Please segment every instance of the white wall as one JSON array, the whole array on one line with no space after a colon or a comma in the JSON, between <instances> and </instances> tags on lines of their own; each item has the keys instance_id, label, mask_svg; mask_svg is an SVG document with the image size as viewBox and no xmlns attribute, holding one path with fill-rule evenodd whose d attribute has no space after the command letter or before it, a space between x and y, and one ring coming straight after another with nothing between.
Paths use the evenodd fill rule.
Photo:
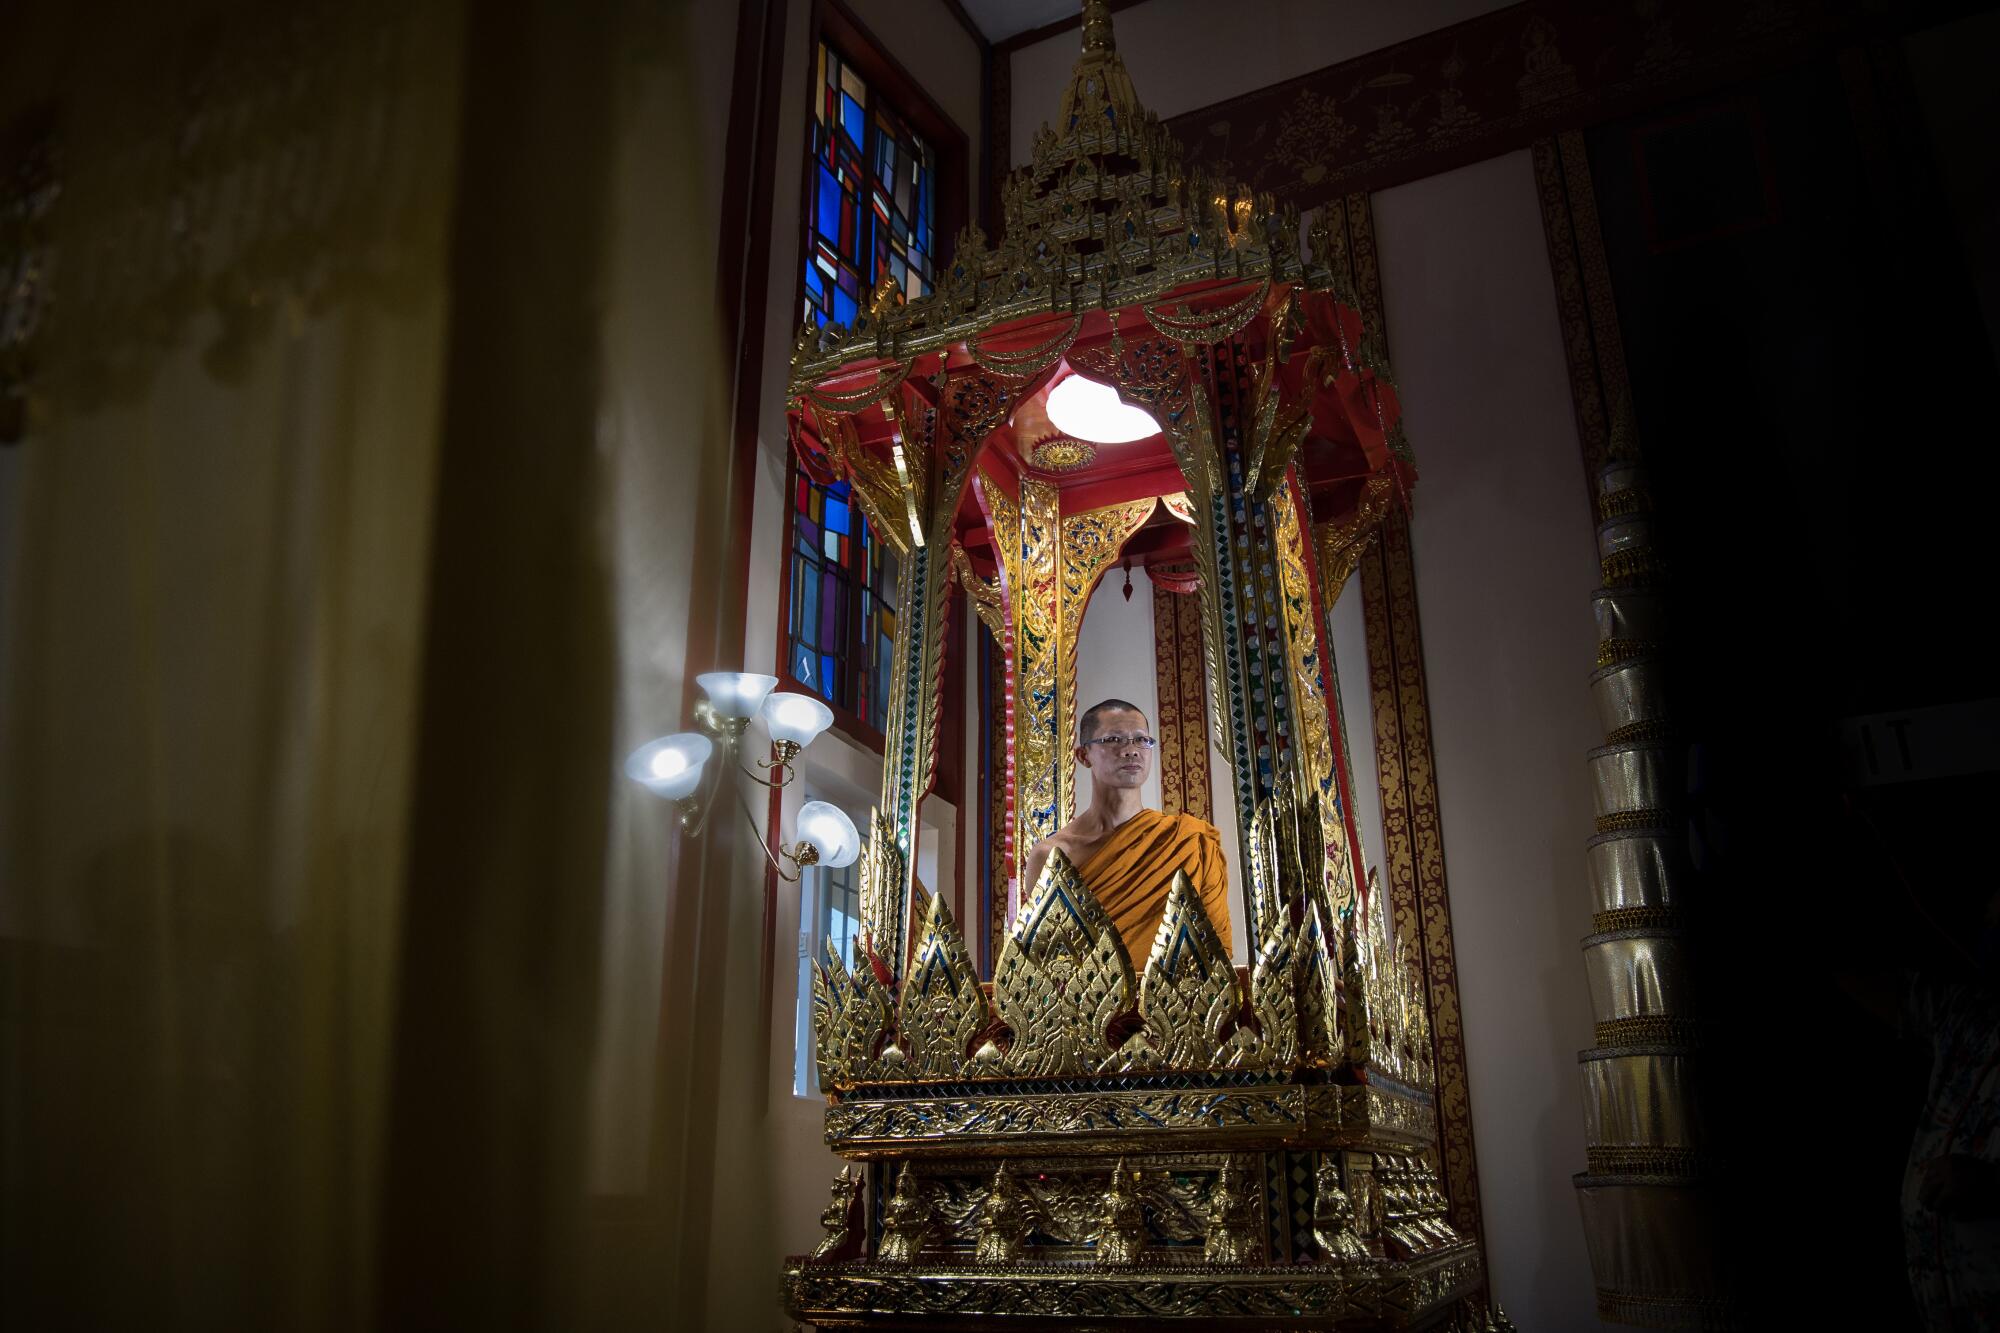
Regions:
<instances>
[{"instance_id":1,"label":"white wall","mask_svg":"<svg viewBox=\"0 0 2000 1333\"><path fill-rule=\"evenodd\" d=\"M1576 1052L1592 1043L1578 941L1590 930L1583 844L1593 827L1583 754L1599 740L1585 685L1595 654L1587 596L1598 581L1591 526L1530 156L1525 150L1377 194L1374 204L1390 348L1422 479L1415 492L1413 539L1475 1143L1495 1293L1522 1328L1594 1327L1593 1290L1569 1175L1585 1165Z\"/></svg>"},{"instance_id":2,"label":"white wall","mask_svg":"<svg viewBox=\"0 0 2000 1333\"><path fill-rule=\"evenodd\" d=\"M1350 580L1331 610L1331 651L1347 755L1354 822L1361 845L1364 885L1370 870L1375 872L1378 885L1386 882L1379 767L1373 723L1373 698L1367 658L1366 623L1358 571ZM1391 925L1378 903L1372 903L1368 924L1376 929L1383 945L1390 943Z\"/></svg>"},{"instance_id":3,"label":"white wall","mask_svg":"<svg viewBox=\"0 0 2000 1333\"><path fill-rule=\"evenodd\" d=\"M1224 8L1208 0L1153 0L1112 15L1117 44L1143 104L1164 119L1221 101L1504 7L1498 0L1403 0L1395 4L1373 4L1350 0L1240 0ZM1053 118L1080 46L1080 33L1073 29L1012 53L1010 148L1015 166L1026 163L1035 131Z\"/></svg>"}]
</instances>

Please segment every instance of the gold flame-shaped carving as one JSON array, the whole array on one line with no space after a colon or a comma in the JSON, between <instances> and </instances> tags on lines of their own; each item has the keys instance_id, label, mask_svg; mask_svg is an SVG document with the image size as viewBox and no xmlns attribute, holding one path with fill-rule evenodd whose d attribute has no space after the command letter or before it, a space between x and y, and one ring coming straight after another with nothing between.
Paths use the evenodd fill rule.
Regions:
<instances>
[{"instance_id":1,"label":"gold flame-shaped carving","mask_svg":"<svg viewBox=\"0 0 2000 1333\"><path fill-rule=\"evenodd\" d=\"M958 1076L967 1058L970 1042L989 1019L986 1002L959 930L941 893L933 894L911 970L900 989L899 1025L906 1056L905 1076L917 1078Z\"/></svg>"},{"instance_id":2,"label":"gold flame-shaped carving","mask_svg":"<svg viewBox=\"0 0 2000 1333\"><path fill-rule=\"evenodd\" d=\"M864 839L856 867L862 916L863 938L879 941L906 939L901 930L902 916L908 907L904 856L896 841L896 832L891 820L878 810L871 810L869 824L870 836ZM898 958L898 950L889 949L890 960Z\"/></svg>"},{"instance_id":3,"label":"gold flame-shaped carving","mask_svg":"<svg viewBox=\"0 0 2000 1333\"><path fill-rule=\"evenodd\" d=\"M1237 1050L1231 1064L1243 1068L1290 1069L1299 1057L1299 994L1294 958L1297 941L1286 920L1281 916L1267 923L1251 973L1251 1007L1257 1021L1255 1032L1248 1025L1239 1028L1232 1041Z\"/></svg>"},{"instance_id":4,"label":"gold flame-shaped carving","mask_svg":"<svg viewBox=\"0 0 2000 1333\"><path fill-rule=\"evenodd\" d=\"M1059 848L1051 853L1031 896L1008 935L996 966L994 996L1000 1017L1014 1034L1006 1065L1014 1073L1033 1076L1083 1073L1097 1069L1111 1053L1107 1032L1114 1018L1132 1008L1135 987L1132 969L1117 930L1066 855Z\"/></svg>"},{"instance_id":5,"label":"gold flame-shaped carving","mask_svg":"<svg viewBox=\"0 0 2000 1333\"><path fill-rule=\"evenodd\" d=\"M853 970L843 966L832 941L826 942L827 959L815 969L812 981L814 1034L822 1087L831 1088L849 1086L881 1075L877 1053L893 1019L890 998L862 941L856 941Z\"/></svg>"},{"instance_id":6,"label":"gold flame-shaped carving","mask_svg":"<svg viewBox=\"0 0 2000 1333\"><path fill-rule=\"evenodd\" d=\"M1162 918L1140 983L1139 1006L1152 1044L1164 1066L1179 1069L1209 1068L1221 1063L1241 1005L1233 966L1185 870L1175 871Z\"/></svg>"},{"instance_id":7,"label":"gold flame-shaped carving","mask_svg":"<svg viewBox=\"0 0 2000 1333\"><path fill-rule=\"evenodd\" d=\"M1345 1002L1334 1026L1345 1038L1346 1058L1356 1066L1369 1064L1373 1049L1371 1014L1377 1002L1378 990L1362 967L1360 945L1353 915L1342 919L1340 943L1340 973Z\"/></svg>"},{"instance_id":8,"label":"gold flame-shaped carving","mask_svg":"<svg viewBox=\"0 0 2000 1333\"><path fill-rule=\"evenodd\" d=\"M1293 945L1300 1058L1306 1063L1321 1067L1340 1064L1346 1058L1348 1043L1340 1022L1342 1011L1336 969L1330 952L1325 920L1316 905L1308 908Z\"/></svg>"}]
</instances>

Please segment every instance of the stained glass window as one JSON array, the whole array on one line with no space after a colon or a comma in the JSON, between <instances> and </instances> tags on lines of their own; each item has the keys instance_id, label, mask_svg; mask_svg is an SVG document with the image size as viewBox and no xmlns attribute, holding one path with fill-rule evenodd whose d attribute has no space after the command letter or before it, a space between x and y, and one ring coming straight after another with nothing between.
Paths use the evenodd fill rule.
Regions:
<instances>
[{"instance_id":1,"label":"stained glass window","mask_svg":"<svg viewBox=\"0 0 2000 1333\"><path fill-rule=\"evenodd\" d=\"M831 46L821 42L817 55L818 77L811 134L812 166L806 197L806 242L804 264L804 318L817 325L830 321L850 326L875 282L888 273L910 299L931 292L934 269L934 202L936 163L934 151Z\"/></svg>"},{"instance_id":2,"label":"stained glass window","mask_svg":"<svg viewBox=\"0 0 2000 1333\"><path fill-rule=\"evenodd\" d=\"M896 627L899 567L895 550L874 537L845 480L824 486L794 467L790 588L788 669L793 681L836 705L873 730L882 731L888 708L890 655Z\"/></svg>"}]
</instances>

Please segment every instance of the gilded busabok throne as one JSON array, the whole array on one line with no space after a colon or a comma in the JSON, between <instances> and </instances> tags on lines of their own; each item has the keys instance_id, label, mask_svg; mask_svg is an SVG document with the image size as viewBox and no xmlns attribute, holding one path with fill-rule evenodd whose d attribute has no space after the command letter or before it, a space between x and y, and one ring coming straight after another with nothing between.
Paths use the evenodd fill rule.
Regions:
<instances>
[{"instance_id":1,"label":"gilded busabok throne","mask_svg":"<svg viewBox=\"0 0 2000 1333\"><path fill-rule=\"evenodd\" d=\"M1099 0L1089 2L1080 57L1054 129L1004 191L1005 236L996 248L969 228L931 295L903 304L885 284L850 328L802 329L793 362L792 441L804 468L846 482L878 535L902 553L883 796L862 861L863 934L852 958L827 957L813 979L813 1016L828 1145L850 1163L834 1180L818 1250L787 1263L786 1309L809 1324L1494 1328L1478 1244L1450 1226L1437 1176L1430 1032L1422 991L1362 888L1325 613L1375 524L1415 481L1390 391L1353 307L1333 291L1335 236L1315 224L1302 251L1298 213L1183 168L1179 145L1138 102ZM981 983L942 893L917 918L911 907L917 806L933 777L948 587L961 583L1002 647L1012 681L1006 866L1068 815L1076 621L1092 586L1156 498L1187 524L1211 682L1207 723L1235 798L1250 966L1234 968L1196 894L1177 879L1149 958L1134 960L1072 866L1057 852L998 939L991 991ZM1047 435L1038 395L1071 371L1111 384L1158 419L1171 483L1116 504L1041 475L1090 451Z\"/></svg>"}]
</instances>

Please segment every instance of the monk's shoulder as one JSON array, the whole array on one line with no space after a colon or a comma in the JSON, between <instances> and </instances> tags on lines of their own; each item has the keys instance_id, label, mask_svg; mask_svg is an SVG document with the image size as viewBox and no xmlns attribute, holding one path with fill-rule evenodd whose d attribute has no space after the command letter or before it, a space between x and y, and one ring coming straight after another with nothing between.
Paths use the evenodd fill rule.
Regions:
<instances>
[{"instance_id":1,"label":"monk's shoulder","mask_svg":"<svg viewBox=\"0 0 2000 1333\"><path fill-rule=\"evenodd\" d=\"M1194 815L1181 812L1170 817L1175 821L1177 831L1184 836L1190 837L1220 840L1220 833L1215 825Z\"/></svg>"},{"instance_id":2,"label":"monk's shoulder","mask_svg":"<svg viewBox=\"0 0 2000 1333\"><path fill-rule=\"evenodd\" d=\"M1034 844L1030 851L1030 858L1045 858L1057 850L1061 850L1068 859L1075 863L1080 852L1087 848L1091 841L1090 833L1083 825L1083 820L1080 816Z\"/></svg>"}]
</instances>

